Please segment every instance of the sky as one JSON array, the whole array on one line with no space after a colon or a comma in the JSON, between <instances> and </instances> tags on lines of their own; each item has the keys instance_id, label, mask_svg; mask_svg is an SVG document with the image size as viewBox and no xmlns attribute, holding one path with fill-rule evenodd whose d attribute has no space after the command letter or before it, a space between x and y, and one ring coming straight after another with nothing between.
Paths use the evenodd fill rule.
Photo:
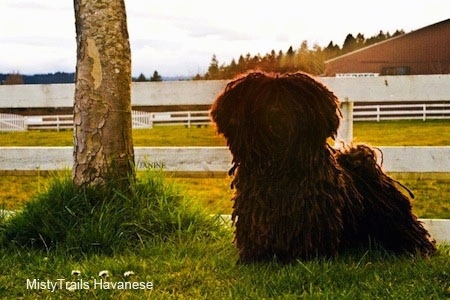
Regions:
<instances>
[{"instance_id":1,"label":"sky","mask_svg":"<svg viewBox=\"0 0 450 300\"><path fill-rule=\"evenodd\" d=\"M134 77L142 73L149 78L156 69L161 76L192 76L198 73L205 74L214 54L220 63L229 64L233 58L237 60L241 54L264 55L272 50L286 52L289 47L298 49L303 41L307 41L310 48L315 44L325 48L331 41L341 46L347 35L362 33L367 39L381 31L393 33L397 30L408 32L448 19L450 15L450 0L380 0L376 1L356 0L311 0L307 1L291 0L261 1L246 0L125 0L132 56L132 70ZM76 51L73 0L0 0L0 73L18 72L22 74L32 74L61 72L74 72L76 63Z\"/></svg>"}]
</instances>

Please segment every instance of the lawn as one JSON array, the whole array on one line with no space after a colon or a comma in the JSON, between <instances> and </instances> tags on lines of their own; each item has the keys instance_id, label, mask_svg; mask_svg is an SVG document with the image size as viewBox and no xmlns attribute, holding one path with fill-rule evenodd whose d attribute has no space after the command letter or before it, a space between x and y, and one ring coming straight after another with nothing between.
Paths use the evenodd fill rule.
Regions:
<instances>
[{"instance_id":1,"label":"lawn","mask_svg":"<svg viewBox=\"0 0 450 300\"><path fill-rule=\"evenodd\" d=\"M437 176L434 178L422 178L418 179L410 178L401 179L400 182L406 186L414 193L415 197L412 201L414 213L421 218L437 218L450 219L450 184L447 176L440 178ZM176 184L184 191L185 195L194 201L201 204L206 210L212 214L230 214L232 210L232 203L231 199L233 192L230 188L230 178L224 177L222 178L167 178L168 181ZM0 182L1 208L9 210L20 209L29 199L33 195L39 191L43 191L51 178L46 176L19 176L9 175L7 176L0 176Z\"/></svg>"},{"instance_id":2,"label":"lawn","mask_svg":"<svg viewBox=\"0 0 450 300\"><path fill-rule=\"evenodd\" d=\"M376 146L450 146L450 120L430 120L425 122L416 120L411 121L407 120L403 121L364 122L354 122L354 142L367 143Z\"/></svg>"},{"instance_id":3,"label":"lawn","mask_svg":"<svg viewBox=\"0 0 450 300\"><path fill-rule=\"evenodd\" d=\"M231 233L228 237L212 240L180 240L151 244L125 253L112 256L102 255L92 255L79 258L74 258L66 255L32 251L0 252L0 299L191 299L195 300L208 299L214 300L231 299L368 299L448 299L450 295L450 247L441 248L439 254L429 259L416 258L407 256L395 257L383 253L363 252L327 260L315 260L308 262L299 262L286 266L273 263L250 265L236 265L237 253L231 242ZM99 284L101 279L116 284L127 281L151 285L152 289L107 289ZM41 282L62 283L54 292L46 289L27 289L27 282L39 278ZM103 279L98 273L104 270L109 271L109 277ZM73 282L78 283L74 291L69 290ZM135 274L125 278L124 273L130 271ZM77 276L71 274L74 269L82 273Z\"/></svg>"},{"instance_id":4,"label":"lawn","mask_svg":"<svg viewBox=\"0 0 450 300\"><path fill-rule=\"evenodd\" d=\"M250 265L236 264L238 253L232 242L233 238L232 228L225 225L219 231L197 230L189 225L184 229L178 226L174 233L162 239L144 239L138 244L117 252L76 254L76 247L69 252L64 248L36 250L26 247L22 248L6 246L0 247L0 299L254 299L450 299L450 246L440 246L438 254L430 258L413 257L408 255L393 256L377 248L346 253L336 258L298 261L290 265L281 265L274 262ZM403 122L355 123L355 136L358 141L377 146L384 145L423 145L434 146L450 144L449 121ZM232 192L229 188L230 178L165 178L166 184L175 184L180 195L205 210L206 215L226 214L231 212L231 200ZM447 176L431 178L404 178L400 181L410 188L416 195L413 205L414 212L422 218L450 218L450 187ZM134 131L135 146L216 146L225 145L224 140L214 134L212 126L206 128L156 127L150 130ZM32 176L0 176L0 191L3 207L9 209L18 209L34 195L47 190L52 178L36 174ZM72 131L61 132L1 133L0 146L69 146L72 142ZM90 224L99 231L107 220L100 212L99 223ZM174 214L175 224L180 221L180 214ZM64 213L73 212L67 207Z\"/></svg>"},{"instance_id":5,"label":"lawn","mask_svg":"<svg viewBox=\"0 0 450 300\"><path fill-rule=\"evenodd\" d=\"M450 145L450 120L435 120L431 121L399 121L371 122L355 122L354 134L356 142L363 142L374 146L401 145L441 146ZM179 126L159 126L152 129L142 130L134 130L133 137L135 146L225 146L226 144L223 138L217 135L213 126L197 128L187 128ZM450 186L448 182L448 176L438 177L433 178L415 179L404 179L400 181L410 188L416 196L413 207L417 216L431 218L450 218ZM229 189L230 179L224 176L223 178L172 178L168 179L181 185L188 195L201 203L212 213L230 213L232 209L232 203L230 199L233 192ZM0 175L0 205L6 209L16 209L21 207L33 193L43 189L48 181L47 177L36 174L31 176ZM0 146L70 146L72 142L72 131L53 132L49 131L35 131L31 132L0 133Z\"/></svg>"},{"instance_id":6,"label":"lawn","mask_svg":"<svg viewBox=\"0 0 450 300\"><path fill-rule=\"evenodd\" d=\"M413 121L356 122L354 124L354 138L356 142L365 143L377 146L397 146L401 145L408 146L416 145L429 146L435 146L450 145L450 120L429 120L425 122L415 120ZM222 137L215 134L214 126L186 128L181 126L158 126L151 129L142 129L133 131L134 146L226 146L225 140ZM73 145L73 131L39 131L17 132L0 132L0 147L5 146L69 146Z\"/></svg>"},{"instance_id":7,"label":"lawn","mask_svg":"<svg viewBox=\"0 0 450 300\"><path fill-rule=\"evenodd\" d=\"M94 240L107 236L103 243L116 242L115 235L108 238L115 227L108 225L116 218L122 217L114 212L123 210L114 203L105 209L101 206L88 207L80 212L74 211L72 205L78 206L79 200L59 201L52 196L56 193L61 196L67 194L60 187L47 195L48 204L34 205L28 214L41 229L36 230L60 238L54 230L46 230L55 226L51 220L60 219L57 223L67 227L67 235L72 237L70 245L48 246L48 238L40 235L37 240L30 239L32 245L44 240L42 250L31 249L29 245L15 246L10 242L0 246L0 299L257 299L447 299L450 295L450 246L441 245L437 254L429 258L424 258L407 255L395 256L376 247L344 253L334 258L299 261L286 265L271 262L249 265L237 264L238 254L233 243L232 229L226 221L216 228L207 218L215 218L207 212L193 219L188 211L193 208L187 203L180 207L169 207L165 199L188 199L181 183L175 191L186 198L158 195L157 206L145 199L139 203L118 198L114 201L125 201L127 206L152 205L153 209L147 211L144 217L134 221L140 223L135 227L140 233L138 242L112 252L102 253L93 248L85 254L78 251L86 246L85 237L76 238L76 233ZM164 238L148 238L155 233L139 226L144 223L155 226L154 221L146 222L148 213L151 219L162 220L162 226L170 226L172 233L164 234ZM122 213L141 215L139 210L127 210ZM42 216L45 211L49 212L42 221L34 217ZM118 245L122 245L121 231L117 236ZM52 213L48 210L55 205L61 207ZM86 226L85 222L91 213L93 220ZM0 221L0 233L7 231ZM170 186L170 181L163 179L165 185ZM19 229L21 235L30 233ZM105 215L111 209L113 214ZM91 230L99 236L92 235ZM96 247L104 245L100 242ZM193 220L187 223L183 220Z\"/></svg>"},{"instance_id":8,"label":"lawn","mask_svg":"<svg viewBox=\"0 0 450 300\"><path fill-rule=\"evenodd\" d=\"M135 146L221 146L225 146L226 144L223 138L215 134L214 127L212 126L197 128L186 128L182 126L158 126L151 129L145 129L133 130L133 141ZM0 146L73 146L73 131L68 130L66 131L36 131L14 132L0 132Z\"/></svg>"}]
</instances>

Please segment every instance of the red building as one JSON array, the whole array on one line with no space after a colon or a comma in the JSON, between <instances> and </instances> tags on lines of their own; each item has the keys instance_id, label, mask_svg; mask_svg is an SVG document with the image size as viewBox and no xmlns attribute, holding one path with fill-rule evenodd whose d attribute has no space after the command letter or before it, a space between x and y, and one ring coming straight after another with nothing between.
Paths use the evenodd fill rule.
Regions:
<instances>
[{"instance_id":1,"label":"red building","mask_svg":"<svg viewBox=\"0 0 450 300\"><path fill-rule=\"evenodd\" d=\"M429 74L450 74L450 18L403 35L388 39L384 41L346 54L329 60L325 62L325 76L361 76L384 75L406 75Z\"/></svg>"}]
</instances>

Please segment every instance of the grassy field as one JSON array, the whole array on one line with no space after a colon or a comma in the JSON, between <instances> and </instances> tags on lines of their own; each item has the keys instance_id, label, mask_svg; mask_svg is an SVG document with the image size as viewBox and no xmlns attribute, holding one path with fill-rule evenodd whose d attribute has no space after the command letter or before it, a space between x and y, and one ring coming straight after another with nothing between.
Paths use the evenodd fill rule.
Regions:
<instances>
[{"instance_id":1,"label":"grassy field","mask_svg":"<svg viewBox=\"0 0 450 300\"><path fill-rule=\"evenodd\" d=\"M33 219L28 230L18 229L20 235L35 236L28 231L34 229L64 240L56 231L68 227L66 235L71 237L69 245L47 246L48 237L30 238L31 244L43 241L43 250L34 250L28 245L16 246L11 242L0 245L0 299L328 299L446 299L450 297L450 246L440 246L437 254L427 259L410 255L394 256L376 247L344 253L334 258L295 262L289 266L272 262L249 265L237 264L238 254L233 243L232 228L224 224L218 227L213 226L207 218L208 212L193 219L189 202L174 208L165 199L183 199L174 194L164 196L158 193L156 206L146 199L138 203L119 198L114 201L124 201L127 208L123 214L140 215L140 211L147 212L139 219L133 219L140 234L138 242L108 253L97 253L96 248L80 254L79 249L89 246L85 239L102 240L98 247L109 242L123 244L121 230L115 230L115 219L129 219L115 212L123 209L115 202L111 204L84 208L80 211L75 211L72 206L85 205L83 198L74 200L60 187L40 199L45 201L34 205L16 226L23 226L23 221ZM150 238L141 234L153 235L155 231L149 231L139 225L155 226L155 222L146 222L148 217L162 221L161 226L170 226L171 231L162 238ZM153 209L128 209L132 207L151 204ZM0 221L0 234L9 230ZM69 197L65 202L54 198L55 193L65 198ZM144 189L153 184L144 182ZM103 214L112 209L112 215ZM47 212L46 218L39 218ZM56 212L50 209L57 206Z\"/></svg>"},{"instance_id":2,"label":"grassy field","mask_svg":"<svg viewBox=\"0 0 450 300\"><path fill-rule=\"evenodd\" d=\"M424 179L401 179L400 182L406 186L414 193L415 197L412 201L414 213L422 218L439 218L450 219L450 185L447 178L426 178ZM167 178L168 181L176 184L183 190L187 197L202 205L206 210L212 214L230 214L232 210L232 203L231 199L233 192L230 188L230 178L225 177L223 178ZM0 176L0 192L1 198L0 207L9 210L21 209L31 196L45 189L52 177L42 176Z\"/></svg>"},{"instance_id":3,"label":"grassy field","mask_svg":"<svg viewBox=\"0 0 450 300\"><path fill-rule=\"evenodd\" d=\"M440 246L438 254L430 258L408 256L393 256L379 249L359 250L329 259L318 259L306 262L298 261L290 265L281 265L274 262L250 265L236 264L238 253L232 242L233 238L232 228L225 226L220 230L197 230L188 223L186 229L179 225L184 210L179 208L177 214L170 210L165 211L173 218L165 221L175 225L175 231L163 239L144 239L138 244L109 254L99 253L76 254L76 246L69 253L67 248L46 249L36 250L8 245L0 246L0 299L256 299L450 299L450 246ZM450 145L449 121L425 122L410 122L355 123L355 136L358 141L377 146L384 145ZM204 209L206 214L229 213L231 209L229 178L164 178L167 184L174 183L181 196ZM158 127L151 130L134 131L135 146L218 146L226 144L223 139L214 135L213 128ZM416 195L413 205L414 212L421 217L434 218L450 218L450 187L448 179L420 179L401 179ZM35 175L31 176L0 176L0 197L4 208L19 209L35 194L46 191L51 181L49 177ZM72 132L0 133L0 146L70 146L72 142ZM93 231L101 230L110 220L100 210L97 221L91 223ZM120 289L120 285L134 283L135 288ZM67 207L60 212L70 216L74 213ZM75 219L76 223L70 226L70 230L76 232L79 219ZM76 234L72 233L73 243L77 244ZM0 221L0 233L4 231ZM57 286L53 292L51 284Z\"/></svg>"},{"instance_id":4,"label":"grassy field","mask_svg":"<svg viewBox=\"0 0 450 300\"><path fill-rule=\"evenodd\" d=\"M397 146L401 145L408 146L416 145L431 146L435 146L450 145L450 120L430 120L425 122L421 121L399 121L371 122L354 122L354 137L356 142L365 143L378 146ZM197 128L187 128L179 126L159 126L152 129L133 130L133 134L134 146L225 146L226 144L223 138L215 134L215 130L213 126ZM59 132L51 131L31 131L29 132L0 132L0 147L5 146L73 146L73 131L63 131Z\"/></svg>"},{"instance_id":5,"label":"grassy field","mask_svg":"<svg viewBox=\"0 0 450 300\"><path fill-rule=\"evenodd\" d=\"M387 145L408 145L435 146L450 145L450 120L437 120L424 122L418 121L360 122L355 122L354 134L356 142L361 142L376 146ZM134 130L133 135L135 146L225 146L226 144L223 138L215 134L215 130L212 126L197 128L190 128L167 126L162 126L146 130ZM450 187L448 180L439 178L431 179L405 179L400 181L410 188L416 196L413 208L420 217L450 218ZM230 178L173 178L169 179L179 184L185 189L187 194L201 203L212 213L230 213L232 209L232 203L230 199L233 193L229 188ZM48 179L44 176L14 176L0 176L0 206L6 209L18 209L28 200L31 195L45 188ZM0 146L72 146L72 131L57 132L45 131L32 132L0 133Z\"/></svg>"},{"instance_id":6,"label":"grassy field","mask_svg":"<svg viewBox=\"0 0 450 300\"><path fill-rule=\"evenodd\" d=\"M450 248L442 247L438 255L428 259L416 258L407 256L395 257L380 253L369 252L346 255L331 260L315 260L308 262L300 262L287 266L274 263L250 265L236 265L237 253L230 241L230 236L214 240L181 240L152 244L125 253L112 256L96 255L74 258L66 255L32 251L10 252L0 252L0 299L178 299L207 300L240 299L350 299L367 300L380 299L448 299L450 295ZM117 284L125 281L150 284L152 289L131 289L123 290L111 288L107 289L98 284L101 280ZM26 284L34 279L54 283L63 282L54 292L46 289L27 289ZM109 272L109 277L104 279L98 273L104 270ZM78 289L70 290L72 282L78 283ZM125 278L124 273L132 270L134 275ZM74 269L82 273L77 276L71 274Z\"/></svg>"},{"instance_id":7,"label":"grassy field","mask_svg":"<svg viewBox=\"0 0 450 300\"><path fill-rule=\"evenodd\" d=\"M133 141L135 146L225 146L226 144L223 138L215 134L213 126L197 128L187 128L180 126L159 126L151 129L141 129L133 131ZM53 131L37 131L15 132L0 132L0 146L73 146L73 131L68 130L59 132Z\"/></svg>"},{"instance_id":8,"label":"grassy field","mask_svg":"<svg viewBox=\"0 0 450 300\"><path fill-rule=\"evenodd\" d=\"M366 143L375 146L446 146L450 145L450 120L435 120L423 122L424 121L387 121L376 123L378 122L354 122L354 141L358 143Z\"/></svg>"}]
</instances>

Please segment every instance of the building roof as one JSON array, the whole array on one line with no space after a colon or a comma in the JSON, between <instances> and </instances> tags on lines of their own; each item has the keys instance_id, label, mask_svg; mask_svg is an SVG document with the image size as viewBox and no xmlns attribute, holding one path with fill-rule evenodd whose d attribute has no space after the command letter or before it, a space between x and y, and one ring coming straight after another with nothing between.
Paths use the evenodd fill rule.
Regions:
<instances>
[{"instance_id":1,"label":"building roof","mask_svg":"<svg viewBox=\"0 0 450 300\"><path fill-rule=\"evenodd\" d=\"M384 69L392 67L395 68L406 67L409 74L436 74L449 73L450 65L450 19L448 19L411 32L385 40L381 42L365 47L325 61L326 67L325 76L334 76L338 73L373 73L382 74Z\"/></svg>"}]
</instances>

